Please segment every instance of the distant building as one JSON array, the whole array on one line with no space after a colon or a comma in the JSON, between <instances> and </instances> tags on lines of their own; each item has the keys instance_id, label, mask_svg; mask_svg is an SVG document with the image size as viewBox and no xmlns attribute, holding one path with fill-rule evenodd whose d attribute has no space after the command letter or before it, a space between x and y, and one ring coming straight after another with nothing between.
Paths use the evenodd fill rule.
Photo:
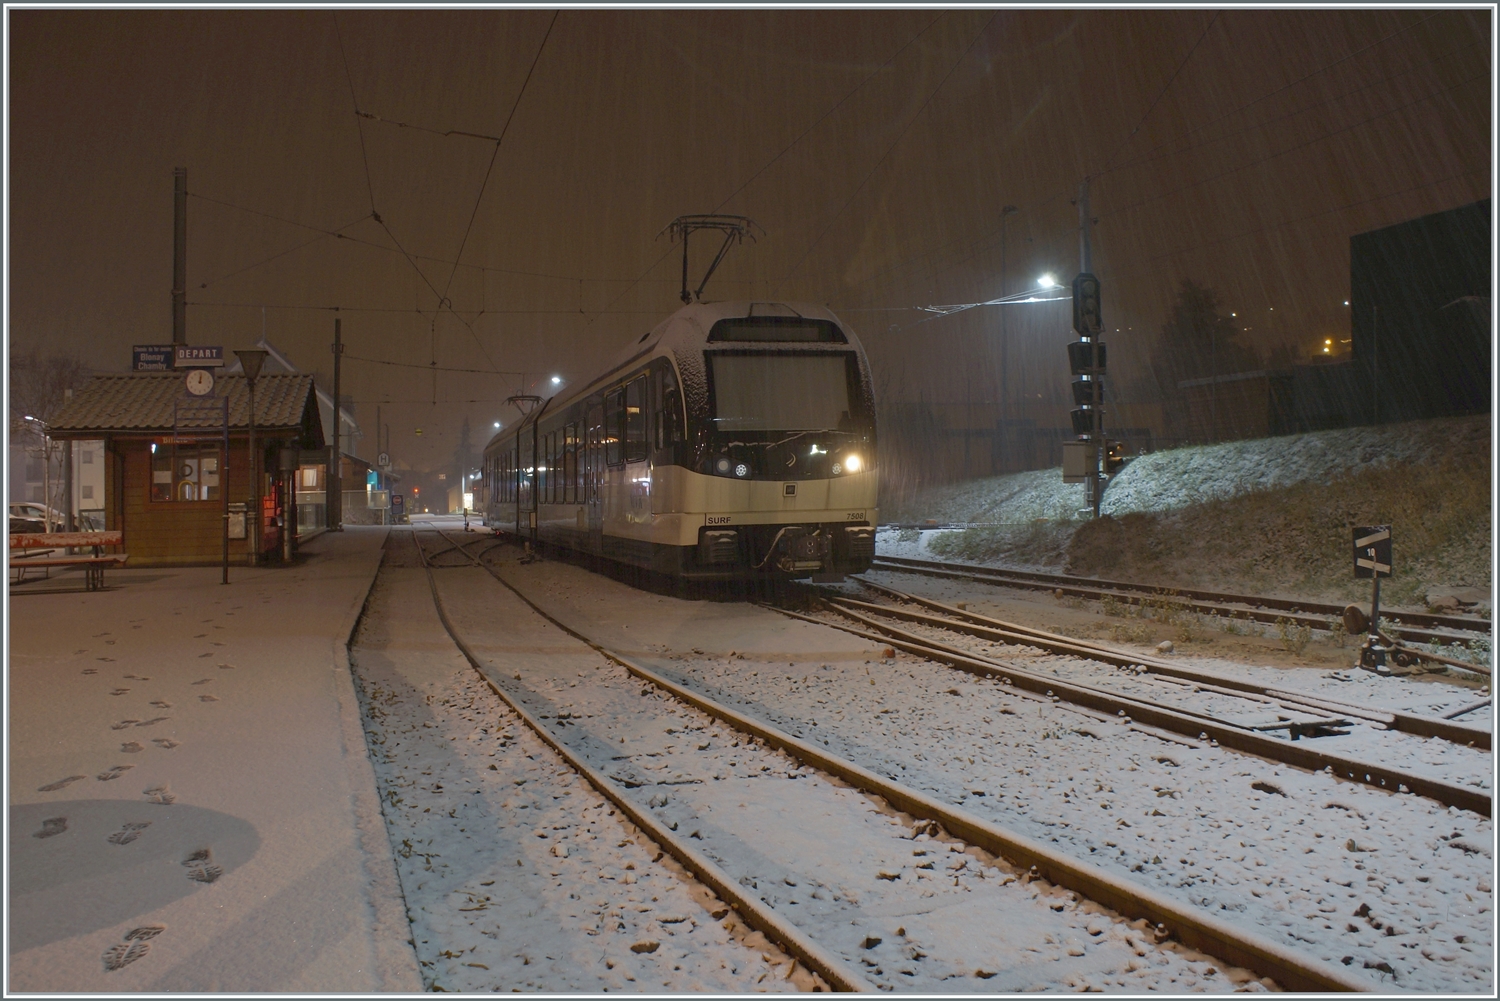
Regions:
<instances>
[{"instance_id":1,"label":"distant building","mask_svg":"<svg viewBox=\"0 0 1500 1001\"><path fill-rule=\"evenodd\" d=\"M378 468L373 462L359 457L363 434L353 416L340 406L337 410L340 431L339 448L342 458L340 467L343 522L347 524L386 524L389 519L389 501L391 486L399 477ZM318 450L299 456L295 487L295 506L298 531L304 533L326 526L329 516L327 494L335 409L332 395L314 384L315 396L327 443ZM254 346L268 354L261 374L301 374L299 370L284 353L262 337ZM226 374L239 375L242 369L237 358L224 370Z\"/></svg>"},{"instance_id":2,"label":"distant building","mask_svg":"<svg viewBox=\"0 0 1500 1001\"><path fill-rule=\"evenodd\" d=\"M1350 237L1352 363L1360 383L1358 423L1401 421L1491 410L1492 319L1491 312L1492 281L1491 200L1485 200Z\"/></svg>"}]
</instances>

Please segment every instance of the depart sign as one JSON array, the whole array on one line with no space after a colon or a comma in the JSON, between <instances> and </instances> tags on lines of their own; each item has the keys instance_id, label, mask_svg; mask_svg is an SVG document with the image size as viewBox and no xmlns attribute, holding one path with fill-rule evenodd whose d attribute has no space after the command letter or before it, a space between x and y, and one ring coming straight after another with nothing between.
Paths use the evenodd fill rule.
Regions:
<instances>
[{"instance_id":1,"label":"depart sign","mask_svg":"<svg viewBox=\"0 0 1500 1001\"><path fill-rule=\"evenodd\" d=\"M179 369L221 367L225 364L222 346L193 346L180 344L175 346L175 367Z\"/></svg>"}]
</instances>

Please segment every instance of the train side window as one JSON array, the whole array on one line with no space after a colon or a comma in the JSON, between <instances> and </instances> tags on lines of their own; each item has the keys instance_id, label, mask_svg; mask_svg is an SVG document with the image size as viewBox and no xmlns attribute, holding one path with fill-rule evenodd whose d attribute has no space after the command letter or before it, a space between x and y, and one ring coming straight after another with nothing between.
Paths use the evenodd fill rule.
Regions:
<instances>
[{"instance_id":1,"label":"train side window","mask_svg":"<svg viewBox=\"0 0 1500 1001\"><path fill-rule=\"evenodd\" d=\"M567 424L563 432L563 462L562 466L563 478L563 503L576 503L578 498L576 488L577 462L577 447L578 441L576 424Z\"/></svg>"},{"instance_id":2,"label":"train side window","mask_svg":"<svg viewBox=\"0 0 1500 1001\"><path fill-rule=\"evenodd\" d=\"M606 459L606 464L612 466L620 465L623 461L623 426L625 422L625 390L622 386L606 395L604 413L604 436Z\"/></svg>"},{"instance_id":3,"label":"train side window","mask_svg":"<svg viewBox=\"0 0 1500 1001\"><path fill-rule=\"evenodd\" d=\"M641 376L627 385L625 402L626 420L626 441L625 458L626 462L643 461L647 458L647 377Z\"/></svg>"}]
</instances>

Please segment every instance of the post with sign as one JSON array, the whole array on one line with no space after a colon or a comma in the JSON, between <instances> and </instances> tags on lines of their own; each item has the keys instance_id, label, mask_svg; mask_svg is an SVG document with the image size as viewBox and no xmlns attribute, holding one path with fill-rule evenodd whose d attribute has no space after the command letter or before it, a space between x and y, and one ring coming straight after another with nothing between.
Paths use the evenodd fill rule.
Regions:
<instances>
[{"instance_id":1,"label":"post with sign","mask_svg":"<svg viewBox=\"0 0 1500 1001\"><path fill-rule=\"evenodd\" d=\"M1353 544L1354 574L1357 579L1373 579L1373 593L1368 636L1361 648L1359 666L1380 674L1390 674L1386 659L1387 651L1381 641L1378 623L1381 578L1392 576L1392 551L1391 526L1353 527Z\"/></svg>"}]
</instances>

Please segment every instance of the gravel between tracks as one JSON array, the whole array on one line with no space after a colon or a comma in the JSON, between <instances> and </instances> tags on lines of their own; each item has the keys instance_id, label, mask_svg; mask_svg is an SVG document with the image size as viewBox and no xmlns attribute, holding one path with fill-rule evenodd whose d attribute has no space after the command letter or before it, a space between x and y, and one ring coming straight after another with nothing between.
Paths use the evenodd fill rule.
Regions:
<instances>
[{"instance_id":1,"label":"gravel between tracks","mask_svg":"<svg viewBox=\"0 0 1500 1001\"><path fill-rule=\"evenodd\" d=\"M1055 705L905 654L884 662L846 654L814 660L769 656L753 642L756 631L777 631L770 618L725 629L722 608L645 593L568 564L546 562L504 571L547 593L544 606L564 620L700 691L802 736L827 740L832 751L1044 841L1332 962L1344 962L1390 988L1420 991L1489 991L1492 987L1492 823L1481 817L1187 741L1167 740L1065 705ZM653 617L673 622L671 631L644 629ZM713 629L692 629L694 615L715 622Z\"/></svg>"}]
</instances>

